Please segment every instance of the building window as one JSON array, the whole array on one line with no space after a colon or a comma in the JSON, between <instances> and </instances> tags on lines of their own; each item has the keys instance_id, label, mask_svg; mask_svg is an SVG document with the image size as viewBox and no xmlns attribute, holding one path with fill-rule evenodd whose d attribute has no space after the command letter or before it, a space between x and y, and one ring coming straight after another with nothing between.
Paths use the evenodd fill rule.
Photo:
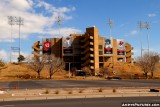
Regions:
<instances>
[{"instance_id":1,"label":"building window","mask_svg":"<svg viewBox=\"0 0 160 107\"><path fill-rule=\"evenodd\" d=\"M102 49L102 45L99 45L99 49Z\"/></svg>"},{"instance_id":2,"label":"building window","mask_svg":"<svg viewBox=\"0 0 160 107\"><path fill-rule=\"evenodd\" d=\"M103 55L103 52L101 51L99 51L99 55Z\"/></svg>"}]
</instances>

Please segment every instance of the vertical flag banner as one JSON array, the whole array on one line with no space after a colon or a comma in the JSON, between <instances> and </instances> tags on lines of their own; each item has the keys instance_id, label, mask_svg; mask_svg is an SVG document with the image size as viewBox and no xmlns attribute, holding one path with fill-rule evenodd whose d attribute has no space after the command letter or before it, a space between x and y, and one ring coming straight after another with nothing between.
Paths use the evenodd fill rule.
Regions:
<instances>
[{"instance_id":1,"label":"vertical flag banner","mask_svg":"<svg viewBox=\"0 0 160 107\"><path fill-rule=\"evenodd\" d=\"M66 36L68 37L63 37L63 50L64 54L72 54L73 53L73 49L72 45L73 39L71 36Z\"/></svg>"},{"instance_id":2,"label":"vertical flag banner","mask_svg":"<svg viewBox=\"0 0 160 107\"><path fill-rule=\"evenodd\" d=\"M112 39L110 38L105 38L104 41L104 54L113 54L113 50Z\"/></svg>"},{"instance_id":3,"label":"vertical flag banner","mask_svg":"<svg viewBox=\"0 0 160 107\"><path fill-rule=\"evenodd\" d=\"M42 50L43 54L47 54L50 55L51 53L51 38L42 38L42 48L43 46Z\"/></svg>"},{"instance_id":4,"label":"vertical flag banner","mask_svg":"<svg viewBox=\"0 0 160 107\"><path fill-rule=\"evenodd\" d=\"M117 39L117 55L125 55L125 44L124 40Z\"/></svg>"}]
</instances>

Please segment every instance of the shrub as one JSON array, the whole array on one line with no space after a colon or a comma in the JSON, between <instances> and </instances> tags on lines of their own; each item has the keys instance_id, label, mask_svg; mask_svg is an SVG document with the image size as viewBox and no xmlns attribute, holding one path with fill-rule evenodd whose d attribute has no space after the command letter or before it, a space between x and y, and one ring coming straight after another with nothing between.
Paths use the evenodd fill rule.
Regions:
<instances>
[{"instance_id":1,"label":"shrub","mask_svg":"<svg viewBox=\"0 0 160 107\"><path fill-rule=\"evenodd\" d=\"M103 92L103 89L101 88L97 90L99 91L97 92Z\"/></svg>"},{"instance_id":2,"label":"shrub","mask_svg":"<svg viewBox=\"0 0 160 107\"><path fill-rule=\"evenodd\" d=\"M44 93L47 94L49 94L49 90L47 88Z\"/></svg>"},{"instance_id":3,"label":"shrub","mask_svg":"<svg viewBox=\"0 0 160 107\"><path fill-rule=\"evenodd\" d=\"M59 91L57 90L56 89L55 94L59 94Z\"/></svg>"},{"instance_id":4,"label":"shrub","mask_svg":"<svg viewBox=\"0 0 160 107\"><path fill-rule=\"evenodd\" d=\"M79 93L83 93L83 90L79 90Z\"/></svg>"},{"instance_id":5,"label":"shrub","mask_svg":"<svg viewBox=\"0 0 160 107\"><path fill-rule=\"evenodd\" d=\"M69 91L68 94L72 94L72 91Z\"/></svg>"},{"instance_id":6,"label":"shrub","mask_svg":"<svg viewBox=\"0 0 160 107\"><path fill-rule=\"evenodd\" d=\"M117 92L116 91L116 89L113 89L113 93Z\"/></svg>"}]
</instances>

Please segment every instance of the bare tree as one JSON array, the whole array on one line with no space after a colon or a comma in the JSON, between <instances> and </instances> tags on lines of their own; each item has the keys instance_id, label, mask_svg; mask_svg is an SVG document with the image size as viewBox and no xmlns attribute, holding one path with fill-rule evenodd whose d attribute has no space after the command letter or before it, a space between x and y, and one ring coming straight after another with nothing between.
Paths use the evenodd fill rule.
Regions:
<instances>
[{"instance_id":1,"label":"bare tree","mask_svg":"<svg viewBox=\"0 0 160 107\"><path fill-rule=\"evenodd\" d=\"M109 68L105 66L106 67L102 67L99 69L99 73L103 75L104 78L105 75L109 75L110 73L110 72Z\"/></svg>"},{"instance_id":2,"label":"bare tree","mask_svg":"<svg viewBox=\"0 0 160 107\"><path fill-rule=\"evenodd\" d=\"M147 79L148 77L148 72L151 72L151 77L153 77L153 73L155 68L155 65L159 62L159 58L158 54L154 52L150 52L150 54L146 53L144 53L142 57L138 57L136 60L136 64L137 62L138 64L141 68L143 70L144 74L146 77Z\"/></svg>"},{"instance_id":3,"label":"bare tree","mask_svg":"<svg viewBox=\"0 0 160 107\"><path fill-rule=\"evenodd\" d=\"M158 63L160 59L158 54L153 52L151 52L150 55L149 68L149 69L151 73L151 76L153 79L155 67L157 63Z\"/></svg>"},{"instance_id":4,"label":"bare tree","mask_svg":"<svg viewBox=\"0 0 160 107\"><path fill-rule=\"evenodd\" d=\"M0 67L4 67L5 65L4 61L1 59L0 60Z\"/></svg>"},{"instance_id":5,"label":"bare tree","mask_svg":"<svg viewBox=\"0 0 160 107\"><path fill-rule=\"evenodd\" d=\"M54 74L55 73L63 70L64 68L64 63L63 63L61 58L56 57L53 55L48 55L48 60L49 58L47 65L49 67L47 67L49 70L49 74L50 80Z\"/></svg>"},{"instance_id":6,"label":"bare tree","mask_svg":"<svg viewBox=\"0 0 160 107\"><path fill-rule=\"evenodd\" d=\"M90 68L86 66L87 67L83 67L82 70L87 73L91 75L92 75L91 69Z\"/></svg>"},{"instance_id":7,"label":"bare tree","mask_svg":"<svg viewBox=\"0 0 160 107\"><path fill-rule=\"evenodd\" d=\"M1 58L0 61L0 71L3 69L7 68L7 67L3 60Z\"/></svg>"},{"instance_id":8,"label":"bare tree","mask_svg":"<svg viewBox=\"0 0 160 107\"><path fill-rule=\"evenodd\" d=\"M44 67L46 63L47 56L45 55L43 55L40 57L36 56L38 57L35 56L35 60L27 62L30 64L28 64L28 68L34 70L36 72L37 72L39 80L40 78L40 73Z\"/></svg>"},{"instance_id":9,"label":"bare tree","mask_svg":"<svg viewBox=\"0 0 160 107\"><path fill-rule=\"evenodd\" d=\"M76 74L77 67L76 69L76 67L72 67L71 72L72 76L75 76Z\"/></svg>"},{"instance_id":10,"label":"bare tree","mask_svg":"<svg viewBox=\"0 0 160 107\"><path fill-rule=\"evenodd\" d=\"M149 57L148 53L145 53L145 55L144 53L142 57L137 57L136 62L141 68L143 71L146 78L148 78L149 66Z\"/></svg>"}]
</instances>

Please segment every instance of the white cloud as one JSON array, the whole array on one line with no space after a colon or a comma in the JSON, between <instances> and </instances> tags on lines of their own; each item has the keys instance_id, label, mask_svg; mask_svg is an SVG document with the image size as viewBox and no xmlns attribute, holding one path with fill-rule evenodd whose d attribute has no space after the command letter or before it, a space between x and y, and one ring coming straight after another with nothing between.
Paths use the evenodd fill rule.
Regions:
<instances>
[{"instance_id":1,"label":"white cloud","mask_svg":"<svg viewBox=\"0 0 160 107\"><path fill-rule=\"evenodd\" d=\"M79 33L82 31L74 28L62 28L58 29L56 28L51 28L53 29L49 29L49 31L47 32L49 32L51 36L38 36L40 39L45 38L50 38L57 37L58 38L64 36L64 37L70 35L70 34ZM53 35L53 36L52 37L52 35Z\"/></svg>"},{"instance_id":2,"label":"white cloud","mask_svg":"<svg viewBox=\"0 0 160 107\"><path fill-rule=\"evenodd\" d=\"M73 11L77 8L73 7L69 8L67 7L63 7L57 8L53 6L52 5L47 3L43 1L38 1L38 3L34 6L37 7L44 7L45 10L48 10L46 11L51 13L54 12L63 13Z\"/></svg>"},{"instance_id":3,"label":"white cloud","mask_svg":"<svg viewBox=\"0 0 160 107\"><path fill-rule=\"evenodd\" d=\"M49 32L53 35L59 35L59 33L60 31L60 35L67 36L73 33L77 33L82 32L80 30L73 28L62 28L60 29L50 29L50 31Z\"/></svg>"},{"instance_id":4,"label":"white cloud","mask_svg":"<svg viewBox=\"0 0 160 107\"><path fill-rule=\"evenodd\" d=\"M21 26L21 38L26 38L31 34L35 33L42 34L57 34L55 30L54 32L53 25L54 27L56 20L56 16L57 18L59 14L63 19L63 21L67 20L72 19L72 16L70 16L67 14L65 13L70 12L75 10L75 7L60 7L58 8L49 4L44 1L40 1L26 0L0 0L0 23L1 21L0 28L1 28L0 31L0 42L8 42L11 40L7 40L11 37L11 31L10 33L11 27L12 26L8 25L8 21L7 17L10 16L22 16L20 17L24 18L24 24L25 25ZM13 39L19 38L17 37L19 36L18 34L19 28L18 30L18 25L13 25L12 27L13 35ZM67 28L68 30L67 32L68 34L74 31L78 31L80 30L71 28ZM66 34L66 28L62 28L62 34ZM44 8L45 10L38 12L35 11L40 8ZM47 12L50 15L46 15ZM44 11L46 12L43 12Z\"/></svg>"},{"instance_id":5,"label":"white cloud","mask_svg":"<svg viewBox=\"0 0 160 107\"><path fill-rule=\"evenodd\" d=\"M0 59L4 60L5 61L9 61L10 59L10 52L8 52L4 50L0 50ZM17 62L18 60L17 59L19 55L19 53L17 52L13 52L11 53L12 57L11 55L11 61L13 62ZM23 52L21 52L21 55L25 56L23 57L28 57L29 55L29 53Z\"/></svg>"},{"instance_id":6,"label":"white cloud","mask_svg":"<svg viewBox=\"0 0 160 107\"><path fill-rule=\"evenodd\" d=\"M19 53L17 52L12 52L11 55L12 55L11 60L13 62L18 62L17 58L19 57ZM31 54L26 52L22 52L21 50L20 54L24 56L26 59L27 61L28 59ZM30 56L30 58L31 58L31 57Z\"/></svg>"},{"instance_id":7,"label":"white cloud","mask_svg":"<svg viewBox=\"0 0 160 107\"><path fill-rule=\"evenodd\" d=\"M9 43L14 42L16 41L14 40L10 41L12 40L10 39L2 38L1 37L0 42L11 42Z\"/></svg>"},{"instance_id":8,"label":"white cloud","mask_svg":"<svg viewBox=\"0 0 160 107\"><path fill-rule=\"evenodd\" d=\"M155 17L157 15L155 13L152 13L148 14L148 17Z\"/></svg>"},{"instance_id":9,"label":"white cloud","mask_svg":"<svg viewBox=\"0 0 160 107\"><path fill-rule=\"evenodd\" d=\"M0 50L0 59L5 60L7 60L7 56L8 56L6 51L4 50Z\"/></svg>"},{"instance_id":10,"label":"white cloud","mask_svg":"<svg viewBox=\"0 0 160 107\"><path fill-rule=\"evenodd\" d=\"M134 30L129 33L132 35L136 35L138 32L135 30Z\"/></svg>"}]
</instances>

